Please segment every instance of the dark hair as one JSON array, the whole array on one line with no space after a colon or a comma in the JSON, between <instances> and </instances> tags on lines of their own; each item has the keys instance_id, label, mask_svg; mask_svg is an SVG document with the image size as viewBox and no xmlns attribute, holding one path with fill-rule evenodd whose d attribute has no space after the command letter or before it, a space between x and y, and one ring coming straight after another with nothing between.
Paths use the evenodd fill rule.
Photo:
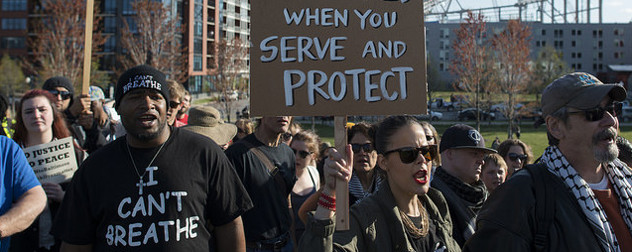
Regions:
<instances>
[{"instance_id":1,"label":"dark hair","mask_svg":"<svg viewBox=\"0 0 632 252\"><path fill-rule=\"evenodd\" d=\"M384 154L387 150L387 146L391 143L391 139L394 134L401 128L405 126L417 124L421 126L419 122L413 117L408 115L400 115L396 116L390 116L382 120L380 124L377 127L374 144L378 154Z\"/></svg>"},{"instance_id":2,"label":"dark hair","mask_svg":"<svg viewBox=\"0 0 632 252\"><path fill-rule=\"evenodd\" d=\"M509 149L513 146L520 146L523 150L527 158L523 164L523 166L529 164L533 161L533 155L531 149L527 144L522 141L518 139L508 139L504 141L499 145L497 150L499 155L503 157L504 158L508 155ZM507 174L509 175L508 176L512 175L511 172Z\"/></svg>"},{"instance_id":3,"label":"dark hair","mask_svg":"<svg viewBox=\"0 0 632 252\"><path fill-rule=\"evenodd\" d=\"M367 123L368 122L358 122L350 128L347 132L347 141L351 143L351 140L355 135L359 133L364 135L373 145L374 143L375 130L376 126L375 125Z\"/></svg>"},{"instance_id":4,"label":"dark hair","mask_svg":"<svg viewBox=\"0 0 632 252\"><path fill-rule=\"evenodd\" d=\"M569 116L568 111L566 107L562 107L550 115L551 116L557 118L565 125L568 121ZM559 139L556 139L547 129L547 135L548 141L550 146L557 146L559 143Z\"/></svg>"},{"instance_id":5,"label":"dark hair","mask_svg":"<svg viewBox=\"0 0 632 252\"><path fill-rule=\"evenodd\" d=\"M53 122L51 126L53 131L53 137L60 139L65 138L72 135L71 134L66 124L65 119L62 113L56 108L55 103L55 99L53 95L47 91L40 89L36 89L28 91L24 94L19 103L15 118L16 122L13 126L15 132L13 136L13 140L22 146L26 143L28 132L24 124L22 117L22 113L21 109L24 101L37 97L44 97L48 100L52 110L53 114Z\"/></svg>"},{"instance_id":6,"label":"dark hair","mask_svg":"<svg viewBox=\"0 0 632 252\"><path fill-rule=\"evenodd\" d=\"M627 164L632 163L632 144L626 139L621 136L618 136L616 140L617 148L618 146L619 152L618 158L622 161Z\"/></svg>"},{"instance_id":7,"label":"dark hair","mask_svg":"<svg viewBox=\"0 0 632 252\"><path fill-rule=\"evenodd\" d=\"M6 110L7 111L9 107L9 103L7 99L6 99L4 95L0 94L0 121L1 121L5 118L6 114Z\"/></svg>"}]
</instances>

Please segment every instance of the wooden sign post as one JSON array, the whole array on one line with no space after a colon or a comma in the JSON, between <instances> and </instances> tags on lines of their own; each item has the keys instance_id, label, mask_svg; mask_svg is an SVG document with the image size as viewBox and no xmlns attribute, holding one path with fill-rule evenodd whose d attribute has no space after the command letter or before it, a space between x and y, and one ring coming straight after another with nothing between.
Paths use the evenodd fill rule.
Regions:
<instances>
[{"instance_id":1,"label":"wooden sign post","mask_svg":"<svg viewBox=\"0 0 632 252\"><path fill-rule=\"evenodd\" d=\"M416 114L426 113L427 105L426 91L425 34L423 19L423 0L402 0L398 1L376 0L356 0L350 1L328 0L268 0L251 2L251 98L250 108L253 115L264 116L292 115L299 116L335 116L335 136L337 149L342 152L346 143L345 123L347 115L371 115ZM348 205L343 203L348 195L345 183L337 183L337 190L336 215L337 229L348 229Z\"/></svg>"},{"instance_id":2,"label":"wooden sign post","mask_svg":"<svg viewBox=\"0 0 632 252\"><path fill-rule=\"evenodd\" d=\"M349 220L349 201L348 183L345 181L340 179L336 181L336 205L338 206L336 209L336 230L348 230L350 225ZM336 150L340 153L345 153L346 149L347 141L347 135L346 131L347 117L345 116L334 116L334 136L335 146Z\"/></svg>"},{"instance_id":3,"label":"wooden sign post","mask_svg":"<svg viewBox=\"0 0 632 252\"><path fill-rule=\"evenodd\" d=\"M89 94L90 79L92 43L93 22L94 8L94 0L87 0L86 7L85 31L84 52L83 67L82 90L82 94L85 95Z\"/></svg>"}]
</instances>

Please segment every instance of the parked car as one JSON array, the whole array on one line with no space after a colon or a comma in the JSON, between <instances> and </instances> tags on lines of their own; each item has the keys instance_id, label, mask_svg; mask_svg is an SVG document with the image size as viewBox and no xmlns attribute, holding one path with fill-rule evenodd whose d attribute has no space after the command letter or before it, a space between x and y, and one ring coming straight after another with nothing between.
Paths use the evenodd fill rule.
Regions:
<instances>
[{"instance_id":1,"label":"parked car","mask_svg":"<svg viewBox=\"0 0 632 252\"><path fill-rule=\"evenodd\" d=\"M219 97L220 95L220 101L224 101L225 99L226 98L230 101L235 101L239 99L239 93L235 90L231 90L226 92L226 97L220 91Z\"/></svg>"},{"instance_id":2,"label":"parked car","mask_svg":"<svg viewBox=\"0 0 632 252\"><path fill-rule=\"evenodd\" d=\"M459 112L457 116L458 120L462 121L467 120L476 120L476 108L468 108ZM496 116L493 112L487 112L480 110L480 119L483 120L495 120Z\"/></svg>"},{"instance_id":3,"label":"parked car","mask_svg":"<svg viewBox=\"0 0 632 252\"><path fill-rule=\"evenodd\" d=\"M443 113L440 112L430 111L430 114L425 114L414 116L419 120L427 120L431 119L433 121L437 121L442 119L443 117Z\"/></svg>"},{"instance_id":4,"label":"parked car","mask_svg":"<svg viewBox=\"0 0 632 252\"><path fill-rule=\"evenodd\" d=\"M428 102L428 108L431 109L435 109L444 108L448 111L452 111L456 108L460 108L460 102L450 102L441 98L435 98Z\"/></svg>"}]
</instances>

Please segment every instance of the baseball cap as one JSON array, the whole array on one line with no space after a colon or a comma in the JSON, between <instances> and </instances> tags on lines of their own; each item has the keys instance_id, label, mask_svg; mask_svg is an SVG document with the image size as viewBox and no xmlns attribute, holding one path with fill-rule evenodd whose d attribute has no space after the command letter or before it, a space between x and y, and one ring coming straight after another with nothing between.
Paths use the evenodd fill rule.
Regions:
<instances>
[{"instance_id":1,"label":"baseball cap","mask_svg":"<svg viewBox=\"0 0 632 252\"><path fill-rule=\"evenodd\" d=\"M90 100L92 101L105 100L105 96L103 91L100 87L96 86L89 86L89 92Z\"/></svg>"},{"instance_id":2,"label":"baseball cap","mask_svg":"<svg viewBox=\"0 0 632 252\"><path fill-rule=\"evenodd\" d=\"M543 90L541 100L543 116L545 117L555 112L563 107L571 107L583 110L598 107L603 98L608 94L614 101L624 101L627 95L625 88L616 84L605 84L592 75L584 72L575 72L563 76L557 79L550 84Z\"/></svg>"},{"instance_id":3,"label":"baseball cap","mask_svg":"<svg viewBox=\"0 0 632 252\"><path fill-rule=\"evenodd\" d=\"M448 128L443 134L441 138L440 147L440 152L450 149L479 149L485 151L489 153L497 153L497 151L493 149L485 147L485 143L484 139L480 133L475 129L469 125L461 124L457 124Z\"/></svg>"}]
</instances>

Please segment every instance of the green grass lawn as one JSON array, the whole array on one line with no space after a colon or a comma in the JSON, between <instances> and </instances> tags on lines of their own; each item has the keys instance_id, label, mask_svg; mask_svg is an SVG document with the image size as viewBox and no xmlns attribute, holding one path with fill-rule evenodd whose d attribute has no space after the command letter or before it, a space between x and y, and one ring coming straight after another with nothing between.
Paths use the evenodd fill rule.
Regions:
<instances>
[{"instance_id":1,"label":"green grass lawn","mask_svg":"<svg viewBox=\"0 0 632 252\"><path fill-rule=\"evenodd\" d=\"M532 125L533 121L524 121L521 125L521 136L520 140L531 146L534 156L538 157L543 153L544 149L548 146L548 142L544 125L536 129ZM507 139L507 125L487 125L484 121L481 125L481 132L486 142L486 144L489 148L496 136L502 141ZM324 125L316 124L315 129L317 133L323 140L328 142L333 145L334 141L333 131L333 127ZM632 126L621 126L621 135L627 139L632 139ZM441 134L451 125L435 125L438 132ZM303 124L303 129L311 129L311 124ZM475 122L468 122L471 126L475 127Z\"/></svg>"}]
</instances>

